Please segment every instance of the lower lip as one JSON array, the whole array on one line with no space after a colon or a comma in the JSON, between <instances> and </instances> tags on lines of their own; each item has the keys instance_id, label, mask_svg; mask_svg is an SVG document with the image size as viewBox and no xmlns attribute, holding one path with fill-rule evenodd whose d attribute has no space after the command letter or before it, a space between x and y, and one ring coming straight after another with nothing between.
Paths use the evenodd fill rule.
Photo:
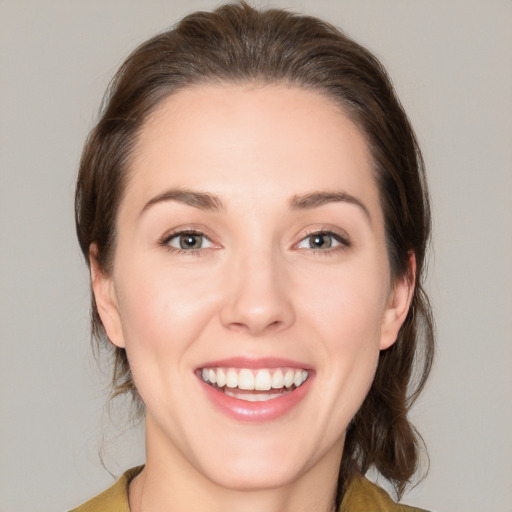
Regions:
<instances>
[{"instance_id":1,"label":"lower lip","mask_svg":"<svg viewBox=\"0 0 512 512\"><path fill-rule=\"evenodd\" d=\"M270 400L257 402L251 402L231 397L209 385L199 378L200 381L209 399L218 410L229 417L238 421L247 422L266 422L275 420L284 416L288 413L304 399L310 388L313 378L310 372L308 379L300 386L294 390L276 398Z\"/></svg>"}]
</instances>

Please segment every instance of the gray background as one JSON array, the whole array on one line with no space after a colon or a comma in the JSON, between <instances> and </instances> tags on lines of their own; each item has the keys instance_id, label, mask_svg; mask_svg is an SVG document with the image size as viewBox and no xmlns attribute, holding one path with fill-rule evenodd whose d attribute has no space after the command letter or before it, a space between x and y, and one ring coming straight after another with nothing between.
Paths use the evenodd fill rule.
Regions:
<instances>
[{"instance_id":1,"label":"gray background","mask_svg":"<svg viewBox=\"0 0 512 512\"><path fill-rule=\"evenodd\" d=\"M215 7L217 1L155 0L146 1L120 0L0 0L0 419L0 511L55 511L68 509L108 486L113 480L98 461L98 447L103 446L106 466L115 474L143 460L141 433L136 429L119 436L126 427L122 417L114 425L104 413L107 378L98 371L88 343L88 280L74 237L72 202L74 179L82 143L93 122L106 83L129 51L137 44L192 10ZM435 252L432 256L429 285L438 321L438 355L432 379L413 415L430 449L431 465L429 477L404 500L437 511L493 512L512 511L512 201L512 2L508 0L300 0L276 1L271 3L325 17L374 51L387 67L417 131L426 159L434 204Z\"/></svg>"}]
</instances>

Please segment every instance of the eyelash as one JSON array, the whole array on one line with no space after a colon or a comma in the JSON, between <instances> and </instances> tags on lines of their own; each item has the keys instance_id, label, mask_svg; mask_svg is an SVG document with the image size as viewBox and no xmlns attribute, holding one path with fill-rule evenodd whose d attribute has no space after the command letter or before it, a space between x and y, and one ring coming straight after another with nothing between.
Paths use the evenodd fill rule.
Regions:
<instances>
[{"instance_id":1,"label":"eyelash","mask_svg":"<svg viewBox=\"0 0 512 512\"><path fill-rule=\"evenodd\" d=\"M321 229L319 230L315 230L308 233L295 245L299 250L302 249L313 251L314 254L320 253L323 255L331 255L339 251L343 251L349 249L352 245L348 235L337 233L327 229ZM321 248L316 248L312 247L304 248L299 247L300 244L316 236L323 236L331 238L331 245L333 240L338 244L333 247Z\"/></svg>"},{"instance_id":2,"label":"eyelash","mask_svg":"<svg viewBox=\"0 0 512 512\"><path fill-rule=\"evenodd\" d=\"M174 254L195 255L199 254L207 248L202 247L195 249L193 248L189 249L185 249L171 246L170 243L173 239L177 239L186 235L201 237L204 243L205 240L212 243L209 237L202 232L194 229L187 229L183 230L180 230L166 235L160 240L159 245L166 249L168 251Z\"/></svg>"},{"instance_id":3,"label":"eyelash","mask_svg":"<svg viewBox=\"0 0 512 512\"><path fill-rule=\"evenodd\" d=\"M311 251L315 254L330 255L337 252L346 250L351 247L351 242L347 235L334 232L327 229L315 230L305 234L293 247L299 250L304 250ZM208 249L212 247L191 248L187 249L170 246L171 241L187 235L201 237L202 241L201 245L207 242L213 245L211 239L201 231L194 229L184 229L167 234L160 240L159 245L174 254L182 255L198 255L204 253L204 249ZM319 237L331 237L331 246L326 248L302 247L299 245L316 236ZM332 247L333 241L338 244Z\"/></svg>"}]
</instances>

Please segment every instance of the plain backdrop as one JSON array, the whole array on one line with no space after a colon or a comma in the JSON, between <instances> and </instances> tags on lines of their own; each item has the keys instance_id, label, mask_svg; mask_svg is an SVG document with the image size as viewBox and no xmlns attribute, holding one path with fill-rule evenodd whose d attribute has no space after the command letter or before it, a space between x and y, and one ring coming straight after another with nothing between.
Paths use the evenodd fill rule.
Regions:
<instances>
[{"instance_id":1,"label":"plain backdrop","mask_svg":"<svg viewBox=\"0 0 512 512\"><path fill-rule=\"evenodd\" d=\"M103 91L119 64L136 45L193 10L214 8L219 3L211 0L0 0L0 512L65 511L109 486L114 479L100 464L98 449L103 447L105 464L114 475L144 460L141 429L125 430L123 419L112 425L104 411L107 377L99 371L91 353L88 332L88 277L75 240L73 220L73 188L81 146L94 121ZM412 415L430 450L430 476L403 500L435 511L494 512L512 511L512 107L512 2L508 0L273 0L271 4L325 17L375 52L388 69L418 135L425 156L433 200L435 249L430 258L429 288L438 321L438 353L432 379Z\"/></svg>"}]
</instances>

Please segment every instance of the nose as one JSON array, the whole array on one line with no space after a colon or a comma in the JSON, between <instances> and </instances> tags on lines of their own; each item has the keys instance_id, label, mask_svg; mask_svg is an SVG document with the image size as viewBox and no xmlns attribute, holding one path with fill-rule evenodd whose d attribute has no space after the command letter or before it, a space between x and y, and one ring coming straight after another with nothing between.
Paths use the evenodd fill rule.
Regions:
<instances>
[{"instance_id":1,"label":"nose","mask_svg":"<svg viewBox=\"0 0 512 512\"><path fill-rule=\"evenodd\" d=\"M278 255L266 254L258 252L240 258L231 264L225 290L225 300L220 314L223 325L229 329L243 331L253 336L258 336L270 332L280 331L292 325L295 320L295 313L292 302L292 292L286 277L286 270Z\"/></svg>"}]
</instances>

